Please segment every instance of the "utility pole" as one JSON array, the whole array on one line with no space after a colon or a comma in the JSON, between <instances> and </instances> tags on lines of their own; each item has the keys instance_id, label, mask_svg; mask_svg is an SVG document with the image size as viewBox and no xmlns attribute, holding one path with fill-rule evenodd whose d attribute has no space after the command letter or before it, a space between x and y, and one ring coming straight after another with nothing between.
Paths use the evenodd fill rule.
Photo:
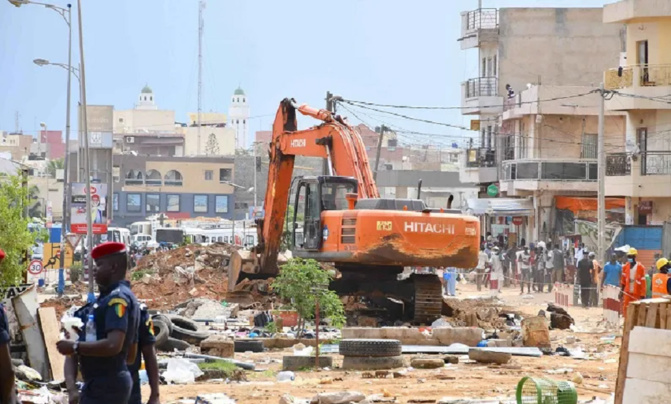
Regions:
<instances>
[{"instance_id":1,"label":"utility pole","mask_svg":"<svg viewBox=\"0 0 671 404\"><path fill-rule=\"evenodd\" d=\"M202 102L202 44L204 25L203 12L205 8L205 0L200 0L199 3L198 28L198 90L197 123L197 155L201 155L201 124Z\"/></svg>"},{"instance_id":2,"label":"utility pole","mask_svg":"<svg viewBox=\"0 0 671 404\"><path fill-rule=\"evenodd\" d=\"M85 76L84 50L82 21L81 0L78 0L78 13L79 35L80 59L81 97L81 109L83 129L85 165L86 193L87 231L87 254L89 290L88 291L88 302L92 304L95 300L94 289L94 278L92 273L93 265L91 254L93 247L93 229L91 203L91 179L90 160L89 137L87 117L87 110Z\"/></svg>"},{"instance_id":3,"label":"utility pole","mask_svg":"<svg viewBox=\"0 0 671 404\"><path fill-rule=\"evenodd\" d=\"M383 142L383 138L385 130L388 129L385 125L381 125L380 130L379 138L377 147L376 156L375 167L374 176L374 180L376 180L377 175L379 166L379 162L380 158L382 144Z\"/></svg>"},{"instance_id":4,"label":"utility pole","mask_svg":"<svg viewBox=\"0 0 671 404\"><path fill-rule=\"evenodd\" d=\"M69 229L70 202L71 197L70 193L69 170L70 137L71 93L71 79L73 74L72 67L72 35L71 12L71 4L67 4L67 10L68 14L67 21L69 33L68 36L68 61L66 103L66 124L65 143L66 147L64 163L64 171L63 184L64 188L63 193L64 200L62 206L63 211L62 215L61 234L61 251L59 259L61 272L65 267L66 247L66 236Z\"/></svg>"},{"instance_id":5,"label":"utility pole","mask_svg":"<svg viewBox=\"0 0 671 404\"><path fill-rule=\"evenodd\" d=\"M602 81L599 91L599 108L598 131L598 182L599 186L598 191L598 255L597 259L601 260L605 260L605 252L606 248L605 239L605 156L605 143L604 139L605 135L604 130L605 122L605 94L604 85Z\"/></svg>"}]
</instances>

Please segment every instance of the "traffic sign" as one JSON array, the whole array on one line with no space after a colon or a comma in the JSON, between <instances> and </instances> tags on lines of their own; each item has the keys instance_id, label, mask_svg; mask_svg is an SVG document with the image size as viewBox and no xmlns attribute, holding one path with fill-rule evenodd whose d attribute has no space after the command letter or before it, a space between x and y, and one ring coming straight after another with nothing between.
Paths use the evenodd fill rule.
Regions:
<instances>
[{"instance_id":1,"label":"traffic sign","mask_svg":"<svg viewBox=\"0 0 671 404\"><path fill-rule=\"evenodd\" d=\"M32 260L29 265L28 270L29 273L33 275L38 275L42 272L43 268L43 263L39 260Z\"/></svg>"},{"instance_id":2,"label":"traffic sign","mask_svg":"<svg viewBox=\"0 0 671 404\"><path fill-rule=\"evenodd\" d=\"M512 223L517 226L519 226L523 224L523 217L517 216L516 216L512 218Z\"/></svg>"},{"instance_id":3,"label":"traffic sign","mask_svg":"<svg viewBox=\"0 0 671 404\"><path fill-rule=\"evenodd\" d=\"M66 234L66 239L68 243L72 248L73 249L75 249L77 245L78 245L82 238L82 235L76 234Z\"/></svg>"},{"instance_id":4,"label":"traffic sign","mask_svg":"<svg viewBox=\"0 0 671 404\"><path fill-rule=\"evenodd\" d=\"M490 184L487 188L487 192L488 196L492 197L496 197L498 194L499 193L499 189L496 184Z\"/></svg>"}]
</instances>

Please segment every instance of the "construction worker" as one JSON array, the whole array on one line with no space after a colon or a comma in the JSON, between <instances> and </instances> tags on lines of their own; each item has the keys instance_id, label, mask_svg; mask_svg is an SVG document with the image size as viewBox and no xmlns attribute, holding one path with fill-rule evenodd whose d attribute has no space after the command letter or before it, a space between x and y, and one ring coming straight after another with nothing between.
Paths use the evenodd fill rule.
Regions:
<instances>
[{"instance_id":1,"label":"construction worker","mask_svg":"<svg viewBox=\"0 0 671 404\"><path fill-rule=\"evenodd\" d=\"M671 275L668 273L671 268L671 264L668 259L664 258L659 258L656 263L656 267L659 272L654 274L652 278L652 297L654 298L661 297L667 295L671 295Z\"/></svg>"},{"instance_id":2,"label":"construction worker","mask_svg":"<svg viewBox=\"0 0 671 404\"><path fill-rule=\"evenodd\" d=\"M12 404L16 403L15 388L15 377L11 360L9 345L10 339L8 322L5 314L4 307L0 302L0 404L3 404L7 403ZM0 248L0 264L5 257L4 251Z\"/></svg>"},{"instance_id":3,"label":"construction worker","mask_svg":"<svg viewBox=\"0 0 671 404\"><path fill-rule=\"evenodd\" d=\"M127 364L135 361L137 353L137 336L140 318L140 307L125 278L128 264L128 259L125 244L109 242L95 247L91 252L91 257L95 262L94 278L100 289L100 295L94 304L87 305L75 312L75 316L81 318L86 329L80 332L78 341L62 340L57 343L57 350L65 357L65 379L70 403L91 404L119 404L128 402L131 394L132 380ZM84 386L80 395L76 385L76 381L79 365L84 379Z\"/></svg>"},{"instance_id":4,"label":"construction worker","mask_svg":"<svg viewBox=\"0 0 671 404\"><path fill-rule=\"evenodd\" d=\"M637 255L637 250L634 248L630 248L627 255L627 261L622 270L621 287L621 292L623 297L622 302L622 312L626 317L626 311L630 302L644 299L646 295L646 284L645 279L646 271L644 266L636 261Z\"/></svg>"}]
</instances>

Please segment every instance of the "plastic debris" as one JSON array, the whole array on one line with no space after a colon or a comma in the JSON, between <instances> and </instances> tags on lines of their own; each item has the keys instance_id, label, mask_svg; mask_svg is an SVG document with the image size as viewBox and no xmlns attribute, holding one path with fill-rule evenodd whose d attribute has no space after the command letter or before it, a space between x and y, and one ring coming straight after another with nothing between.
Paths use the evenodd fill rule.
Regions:
<instances>
[{"instance_id":1,"label":"plastic debris","mask_svg":"<svg viewBox=\"0 0 671 404\"><path fill-rule=\"evenodd\" d=\"M169 383L182 384L194 383L196 378L202 375L203 373L197 365L185 359L179 358L170 358L168 361L167 370L163 374L164 379Z\"/></svg>"}]
</instances>

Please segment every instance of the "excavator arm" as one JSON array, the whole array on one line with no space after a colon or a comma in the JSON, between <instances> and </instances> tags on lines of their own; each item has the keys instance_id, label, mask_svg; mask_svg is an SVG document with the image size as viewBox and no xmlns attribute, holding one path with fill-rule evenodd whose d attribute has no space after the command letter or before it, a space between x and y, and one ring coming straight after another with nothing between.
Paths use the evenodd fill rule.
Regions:
<instances>
[{"instance_id":1,"label":"excavator arm","mask_svg":"<svg viewBox=\"0 0 671 404\"><path fill-rule=\"evenodd\" d=\"M358 196L364 198L379 198L379 193L375 184L363 141L358 133L339 116L335 116L329 111L316 109L306 105L296 106L295 100L286 98L281 102L274 121L269 152L269 167L268 182L265 197L265 217L257 221L257 227L259 243L252 250L256 274L272 275L277 273L277 262L291 185L295 156L319 157L327 159L329 174L355 178L358 182ZM321 121L321 124L306 130L297 130L296 111Z\"/></svg>"}]
</instances>

